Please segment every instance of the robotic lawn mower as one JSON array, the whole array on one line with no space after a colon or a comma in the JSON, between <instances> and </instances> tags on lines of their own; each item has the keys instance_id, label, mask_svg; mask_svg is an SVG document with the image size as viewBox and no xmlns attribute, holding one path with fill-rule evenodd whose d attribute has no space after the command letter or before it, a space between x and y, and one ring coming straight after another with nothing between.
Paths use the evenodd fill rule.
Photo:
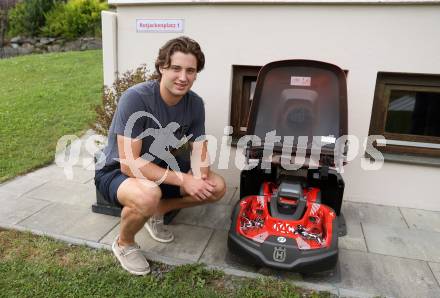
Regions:
<instances>
[{"instance_id":1,"label":"robotic lawn mower","mask_svg":"<svg viewBox=\"0 0 440 298\"><path fill-rule=\"evenodd\" d=\"M335 168L345 163L344 158L347 148L346 143L341 137L347 135L347 102L346 79L344 71L332 64L308 60L287 60L269 63L262 68L258 76L254 97L248 122L247 135L257 136L263 142L253 142L245 148L247 164L253 162L254 168L249 167L241 172L240 183L240 199L232 212L232 222L228 236L228 246L231 252L251 259L266 266L308 273L329 270L335 266L338 258L338 237L346 233L341 208L345 182ZM269 146L268 133L274 130L279 138L273 137ZM302 162L293 162L296 158Z\"/></svg>"}]
</instances>

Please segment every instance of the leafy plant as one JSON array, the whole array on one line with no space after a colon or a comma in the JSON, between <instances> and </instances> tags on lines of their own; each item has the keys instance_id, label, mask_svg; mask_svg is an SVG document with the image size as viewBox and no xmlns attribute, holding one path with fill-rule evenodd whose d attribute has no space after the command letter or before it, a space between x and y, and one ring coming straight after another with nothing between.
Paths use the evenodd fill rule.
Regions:
<instances>
[{"instance_id":1,"label":"leafy plant","mask_svg":"<svg viewBox=\"0 0 440 298\"><path fill-rule=\"evenodd\" d=\"M146 66L147 65L141 65L133 71L126 71L120 78L116 79L111 87L105 86L104 87L101 104L95 107L96 115L96 122L92 123L91 126L97 133L102 135L107 136L118 102L123 92L124 92L129 88L139 83L141 83L152 78Z\"/></svg>"},{"instance_id":2,"label":"leafy plant","mask_svg":"<svg viewBox=\"0 0 440 298\"><path fill-rule=\"evenodd\" d=\"M17 4L13 9L9 11L8 17L9 29L9 35L12 36L18 35L31 36L36 36L41 33L40 29L45 25L46 21L45 14L49 12L59 0L25 0Z\"/></svg>"},{"instance_id":3,"label":"leafy plant","mask_svg":"<svg viewBox=\"0 0 440 298\"><path fill-rule=\"evenodd\" d=\"M19 0L0 0L0 9L5 9L6 11L6 9L14 7L18 1Z\"/></svg>"},{"instance_id":4,"label":"leafy plant","mask_svg":"<svg viewBox=\"0 0 440 298\"><path fill-rule=\"evenodd\" d=\"M101 11L109 8L108 7L107 3L100 0L70 0L66 3L58 3L51 11L46 14L46 24L42 29L43 34L54 37L62 37L68 39L73 39L82 36L99 36L101 33Z\"/></svg>"},{"instance_id":5,"label":"leafy plant","mask_svg":"<svg viewBox=\"0 0 440 298\"><path fill-rule=\"evenodd\" d=\"M8 11L12 9L16 4L19 0L0 0L0 48L2 48L4 43L4 39L8 28Z\"/></svg>"}]
</instances>

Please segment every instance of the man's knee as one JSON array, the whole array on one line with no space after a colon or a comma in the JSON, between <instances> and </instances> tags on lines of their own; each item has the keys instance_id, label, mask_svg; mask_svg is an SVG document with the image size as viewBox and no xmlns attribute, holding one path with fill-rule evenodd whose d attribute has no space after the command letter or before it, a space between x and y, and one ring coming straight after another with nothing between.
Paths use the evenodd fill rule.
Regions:
<instances>
[{"instance_id":1,"label":"man's knee","mask_svg":"<svg viewBox=\"0 0 440 298\"><path fill-rule=\"evenodd\" d=\"M154 213L161 198L162 194L160 188L156 185L152 183L146 183L138 181L130 181L132 182L125 185L120 185L124 187L121 191L121 198L118 197L122 205L127 206L136 210L140 213L145 217L149 217ZM119 189L118 194L119 196Z\"/></svg>"},{"instance_id":2,"label":"man's knee","mask_svg":"<svg viewBox=\"0 0 440 298\"><path fill-rule=\"evenodd\" d=\"M153 214L155 211L158 205L162 195L160 188L156 186L156 187L147 188L145 189L141 189L139 193L138 194L138 206L141 211L145 216L149 216Z\"/></svg>"}]
</instances>

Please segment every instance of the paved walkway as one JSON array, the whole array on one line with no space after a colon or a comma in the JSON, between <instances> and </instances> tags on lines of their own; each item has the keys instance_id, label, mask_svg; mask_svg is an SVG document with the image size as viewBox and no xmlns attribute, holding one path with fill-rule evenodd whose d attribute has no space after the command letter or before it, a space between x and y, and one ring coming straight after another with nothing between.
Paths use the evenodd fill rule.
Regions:
<instances>
[{"instance_id":1,"label":"paved walkway","mask_svg":"<svg viewBox=\"0 0 440 298\"><path fill-rule=\"evenodd\" d=\"M223 269L227 273L250 276L258 274L270 275L291 280L297 285L320 290L327 290L344 297L371 297L377 295L393 297L440 297L440 213L415 209L382 206L344 201L343 212L347 221L348 235L339 239L340 249L339 262L334 272L320 275L304 276L298 274L261 268L245 263L227 251L227 233L230 223L230 216L233 205L238 199L238 172L221 172L227 180L228 190L224 199L215 204L182 210L170 226L176 236L175 241L170 244L161 244L151 239L145 230L137 235L137 240L150 259L170 264L202 262L210 266ZM61 169L54 164L4 183L0 185L0 227L31 231L38 234L45 234L65 241L108 249L119 228L119 218L92 213L91 206L95 199L95 190L93 182L94 172L83 168L82 161L89 161L90 157L82 153L79 165L73 167L73 180L68 180Z\"/></svg>"}]
</instances>

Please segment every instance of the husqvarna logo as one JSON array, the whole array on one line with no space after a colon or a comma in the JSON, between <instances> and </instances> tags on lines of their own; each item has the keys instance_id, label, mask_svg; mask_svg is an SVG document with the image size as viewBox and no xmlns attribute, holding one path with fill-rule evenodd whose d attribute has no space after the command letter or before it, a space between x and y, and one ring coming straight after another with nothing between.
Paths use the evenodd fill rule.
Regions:
<instances>
[{"instance_id":1,"label":"husqvarna logo","mask_svg":"<svg viewBox=\"0 0 440 298\"><path fill-rule=\"evenodd\" d=\"M279 262L284 262L286 258L286 248L284 247L275 247L273 253L273 260Z\"/></svg>"}]
</instances>

